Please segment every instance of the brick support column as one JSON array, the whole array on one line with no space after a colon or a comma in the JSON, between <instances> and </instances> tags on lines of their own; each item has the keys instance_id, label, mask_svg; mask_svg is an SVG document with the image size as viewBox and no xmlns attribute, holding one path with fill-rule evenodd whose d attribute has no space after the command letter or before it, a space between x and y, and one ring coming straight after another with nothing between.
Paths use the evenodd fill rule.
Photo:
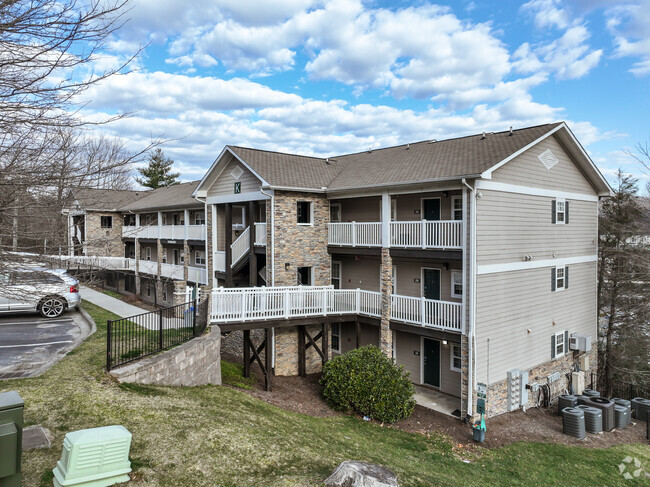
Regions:
<instances>
[{"instance_id":1,"label":"brick support column","mask_svg":"<svg viewBox=\"0 0 650 487\"><path fill-rule=\"evenodd\" d=\"M382 248L381 261L381 311L380 334L380 347L383 353L388 357L392 357L392 334L390 328L391 304L392 280L392 259L389 248Z\"/></svg>"},{"instance_id":2,"label":"brick support column","mask_svg":"<svg viewBox=\"0 0 650 487\"><path fill-rule=\"evenodd\" d=\"M141 250L140 243L138 237L135 240L135 287L136 295L141 296L141 281L139 273L140 254Z\"/></svg>"}]
</instances>

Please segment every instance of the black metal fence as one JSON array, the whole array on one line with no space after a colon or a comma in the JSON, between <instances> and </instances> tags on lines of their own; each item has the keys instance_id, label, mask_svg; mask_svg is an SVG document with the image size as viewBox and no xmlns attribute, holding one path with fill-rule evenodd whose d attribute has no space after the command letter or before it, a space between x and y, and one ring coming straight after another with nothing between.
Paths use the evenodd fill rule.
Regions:
<instances>
[{"instance_id":1,"label":"black metal fence","mask_svg":"<svg viewBox=\"0 0 650 487\"><path fill-rule=\"evenodd\" d=\"M612 380L612 390L611 397L616 397L629 400L637 397L650 398L650 388L641 386L635 384L617 380ZM603 393L605 388L604 384L600 384L596 373L591 373L591 389L597 390Z\"/></svg>"},{"instance_id":2,"label":"black metal fence","mask_svg":"<svg viewBox=\"0 0 650 487\"><path fill-rule=\"evenodd\" d=\"M200 302L194 301L130 317L107 321L107 345L106 368L109 372L112 368L128 363L169 348L187 341L202 334L207 325L207 299Z\"/></svg>"}]
</instances>

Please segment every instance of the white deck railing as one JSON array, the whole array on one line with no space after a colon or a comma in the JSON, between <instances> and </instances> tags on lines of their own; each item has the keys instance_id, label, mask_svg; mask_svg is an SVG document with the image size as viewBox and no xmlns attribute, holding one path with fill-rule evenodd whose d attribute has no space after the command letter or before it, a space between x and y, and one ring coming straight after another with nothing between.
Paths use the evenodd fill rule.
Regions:
<instances>
[{"instance_id":1,"label":"white deck railing","mask_svg":"<svg viewBox=\"0 0 650 487\"><path fill-rule=\"evenodd\" d=\"M198 283L207 284L207 272L205 268L196 267L188 266L188 281L190 281Z\"/></svg>"},{"instance_id":2,"label":"white deck railing","mask_svg":"<svg viewBox=\"0 0 650 487\"><path fill-rule=\"evenodd\" d=\"M458 249L462 248L462 221L394 221L390 222L390 246L400 248L420 248L424 249L433 248ZM382 228L381 223L366 223L351 222L347 223L329 223L328 228L328 245L380 247L382 243Z\"/></svg>"},{"instance_id":3,"label":"white deck railing","mask_svg":"<svg viewBox=\"0 0 650 487\"><path fill-rule=\"evenodd\" d=\"M231 267L234 267L244 256L249 251L250 247L250 227L247 227L240 235L231 245Z\"/></svg>"},{"instance_id":4,"label":"white deck railing","mask_svg":"<svg viewBox=\"0 0 650 487\"><path fill-rule=\"evenodd\" d=\"M225 288L213 289L211 322L216 323L295 318L300 317L352 314L381 318L381 293L356 289L334 289L330 286L322 287L296 286L298 287ZM391 301L391 319L411 324L460 332L462 304L420 298L394 295Z\"/></svg>"},{"instance_id":5,"label":"white deck railing","mask_svg":"<svg viewBox=\"0 0 650 487\"><path fill-rule=\"evenodd\" d=\"M225 272L226 270L226 252L224 251L215 251L214 254L214 268L216 271Z\"/></svg>"},{"instance_id":6,"label":"white deck railing","mask_svg":"<svg viewBox=\"0 0 650 487\"><path fill-rule=\"evenodd\" d=\"M122 238L138 238L180 240L205 240L205 225L191 225L160 225L126 226L122 226Z\"/></svg>"},{"instance_id":7,"label":"white deck railing","mask_svg":"<svg viewBox=\"0 0 650 487\"><path fill-rule=\"evenodd\" d=\"M267 226L265 222L259 222L254 224L255 228L255 239L254 244L258 246L266 246L267 242Z\"/></svg>"},{"instance_id":8,"label":"white deck railing","mask_svg":"<svg viewBox=\"0 0 650 487\"><path fill-rule=\"evenodd\" d=\"M376 247L382 245L382 236L381 223L350 222L348 223L332 223L328 224L328 244L333 245Z\"/></svg>"},{"instance_id":9,"label":"white deck railing","mask_svg":"<svg viewBox=\"0 0 650 487\"><path fill-rule=\"evenodd\" d=\"M142 273L157 275L157 269L158 271L157 263L156 261L140 260L139 263L139 272Z\"/></svg>"}]
</instances>

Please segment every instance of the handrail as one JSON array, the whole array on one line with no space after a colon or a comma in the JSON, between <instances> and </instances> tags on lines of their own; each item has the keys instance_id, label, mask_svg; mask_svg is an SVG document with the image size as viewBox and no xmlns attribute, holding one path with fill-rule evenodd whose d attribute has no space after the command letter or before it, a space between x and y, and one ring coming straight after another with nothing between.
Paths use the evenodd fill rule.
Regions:
<instances>
[{"instance_id":1,"label":"handrail","mask_svg":"<svg viewBox=\"0 0 650 487\"><path fill-rule=\"evenodd\" d=\"M249 251L250 247L250 226L244 230L241 234L231 245L231 250L232 258L231 267L234 267L244 256Z\"/></svg>"}]
</instances>

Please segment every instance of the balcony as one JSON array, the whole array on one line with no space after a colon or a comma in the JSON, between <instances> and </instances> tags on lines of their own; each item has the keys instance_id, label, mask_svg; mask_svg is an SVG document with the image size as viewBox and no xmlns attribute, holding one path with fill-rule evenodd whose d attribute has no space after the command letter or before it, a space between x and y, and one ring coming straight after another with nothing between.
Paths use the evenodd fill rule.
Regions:
<instances>
[{"instance_id":1,"label":"balcony","mask_svg":"<svg viewBox=\"0 0 650 487\"><path fill-rule=\"evenodd\" d=\"M205 240L205 225L152 225L148 226L122 226L122 238L138 238L155 239L178 240Z\"/></svg>"},{"instance_id":2,"label":"balcony","mask_svg":"<svg viewBox=\"0 0 650 487\"><path fill-rule=\"evenodd\" d=\"M462 249L462 221L458 220L440 221L391 221L389 229L390 248L429 249ZM347 223L328 223L328 245L354 247L382 247L382 224L378 222L364 223L351 222Z\"/></svg>"},{"instance_id":3,"label":"balcony","mask_svg":"<svg viewBox=\"0 0 650 487\"><path fill-rule=\"evenodd\" d=\"M334 289L330 286L324 287L299 287L225 288L213 289L211 322L217 323L280 319L315 316L352 315L362 315L377 318L381 318L381 293L356 289ZM456 332L462 332L462 304L415 297L392 295L391 300L391 320L414 325Z\"/></svg>"}]
</instances>

